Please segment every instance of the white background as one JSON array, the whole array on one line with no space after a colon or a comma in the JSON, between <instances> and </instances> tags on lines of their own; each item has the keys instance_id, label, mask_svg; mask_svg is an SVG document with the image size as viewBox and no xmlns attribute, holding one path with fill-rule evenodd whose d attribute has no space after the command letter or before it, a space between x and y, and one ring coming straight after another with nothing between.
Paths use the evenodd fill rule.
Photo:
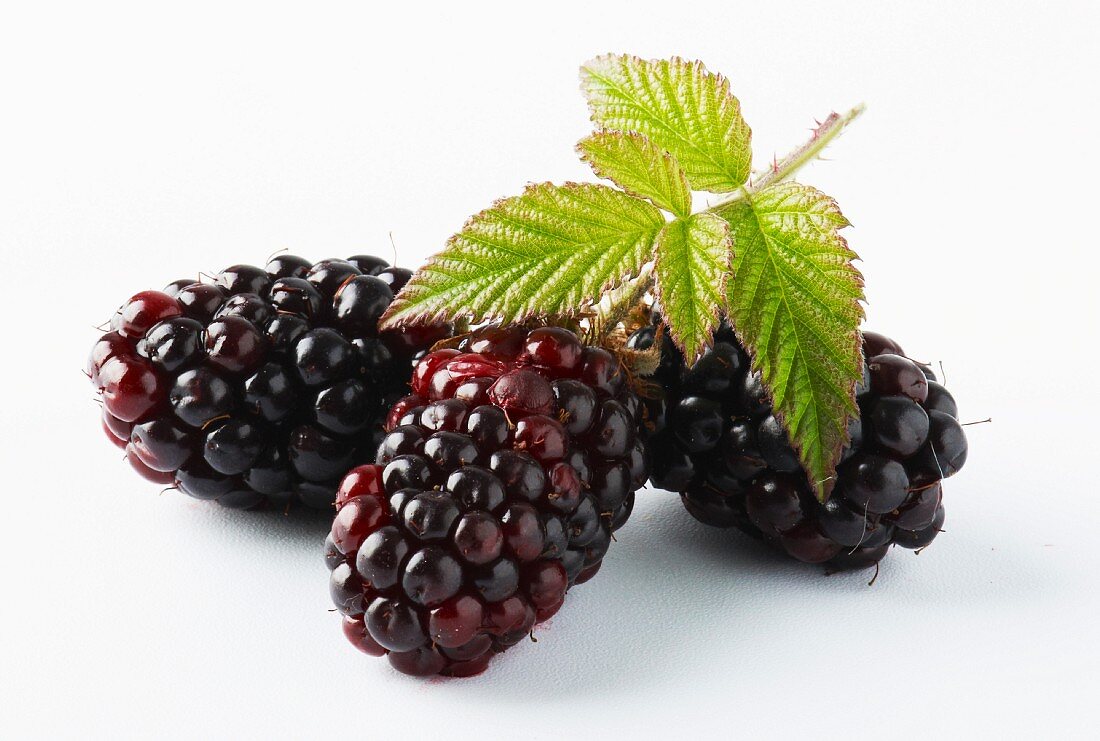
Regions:
<instances>
[{"instance_id":1,"label":"white background","mask_svg":"<svg viewBox=\"0 0 1100 741\"><path fill-rule=\"evenodd\" d=\"M2 253L0 632L0 737L445 738L1078 737L1097 731L1100 496L1097 491L1098 337L1096 5L1086 2L648 3L629 3L368 4L7 3L0 12L0 249ZM391 255L391 231L401 264L414 267L476 210L534 180L591 179L571 148L589 129L576 78L579 63L604 51L696 57L729 76L753 131L758 163L803 141L814 119L865 100L869 112L802 178L836 196L855 226L847 232L867 278L869 326L896 336L913 356L941 361L967 421L993 417L993 424L970 427L971 461L946 487L947 531L923 555L894 550L872 588L865 573L831 576L778 558L736 535L699 526L665 492L646 492L596 580L574 591L558 617L476 679L424 681L405 677L347 647L330 607L320 549L324 519L228 512L142 482L100 434L97 405L81 370L97 326L131 293L287 248L314 259L364 252Z\"/></svg>"}]
</instances>

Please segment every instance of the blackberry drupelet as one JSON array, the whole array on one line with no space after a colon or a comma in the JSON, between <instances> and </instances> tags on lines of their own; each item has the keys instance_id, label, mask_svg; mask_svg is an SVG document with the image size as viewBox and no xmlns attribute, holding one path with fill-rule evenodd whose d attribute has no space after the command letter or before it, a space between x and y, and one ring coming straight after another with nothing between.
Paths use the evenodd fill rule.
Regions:
<instances>
[{"instance_id":1,"label":"blackberry drupelet","mask_svg":"<svg viewBox=\"0 0 1100 741\"><path fill-rule=\"evenodd\" d=\"M679 493L688 512L707 525L733 527L774 544L802 562L824 563L837 570L875 565L893 544L916 550L928 545L941 530L944 519L941 480L955 474L966 460L967 444L954 399L928 368L909 360L896 342L874 332L863 332L866 369L856 395L861 415L850 422L851 442L842 455L832 496L824 506L817 501L785 430L773 414L764 388L732 330L723 324L715 334L715 345L690 369L664 334L661 366L655 378L667 392L668 425L653 438L652 484ZM641 351L652 347L658 332L651 325L634 332L627 346Z\"/></svg>"},{"instance_id":2,"label":"blackberry drupelet","mask_svg":"<svg viewBox=\"0 0 1100 741\"><path fill-rule=\"evenodd\" d=\"M615 531L629 517L636 491L648 477L647 458L639 426L639 402L627 384L622 364L606 349L584 346L571 331L559 328L483 328L462 340L458 349L438 350L424 357L413 372L412 393L392 408L375 464L354 468L340 486L337 515L325 547L333 600L344 617L344 631L351 642L369 655L387 655L392 666L408 674L466 676L482 672L492 657L520 641L561 607L568 587L588 580L598 571Z\"/></svg>"},{"instance_id":3,"label":"blackberry drupelet","mask_svg":"<svg viewBox=\"0 0 1100 741\"><path fill-rule=\"evenodd\" d=\"M321 509L332 505L341 476L354 465L373 460L386 413L393 402L409 392L408 379L415 359L450 331L444 326L378 333L376 323L409 272L367 255L312 263L300 257L283 255L273 258L265 268L238 264L219 273L213 283L176 280L163 290L137 293L116 313L111 329L93 347L87 372L103 396L103 427L112 441L124 448L134 469L156 483L173 484L189 495L237 508L304 503Z\"/></svg>"}]
</instances>

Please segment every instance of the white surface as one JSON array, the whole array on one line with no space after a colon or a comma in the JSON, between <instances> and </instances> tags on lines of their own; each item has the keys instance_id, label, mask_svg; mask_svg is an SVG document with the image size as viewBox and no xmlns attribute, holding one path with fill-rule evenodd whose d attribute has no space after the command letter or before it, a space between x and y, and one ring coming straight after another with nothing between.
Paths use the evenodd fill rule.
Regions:
<instances>
[{"instance_id":1,"label":"white surface","mask_svg":"<svg viewBox=\"0 0 1100 741\"><path fill-rule=\"evenodd\" d=\"M1098 273L1095 219L1097 10L1088 2L758 3L692 3L690 18L661 20L659 6L636 1L622 4L562 3L431 10L419 3L273 10L268 4L4 4L0 21L0 246L3 268L3 536L0 540L0 737L447 738L682 737L1082 737L1098 730L1091 712L1100 673L1097 631L1100 507L1096 484ZM223 511L138 481L101 435L92 391L80 372L97 325L134 291L287 248L313 258L367 252L389 255L391 230L403 264L413 266L477 210L531 180L588 179L570 147L588 130L575 68L606 50L697 57L731 77L763 160L800 142L815 117L866 100L867 115L802 178L835 195L856 226L847 233L868 277L869 326L893 334L916 356L943 362L966 419L994 418L994 424L970 427L971 462L947 487L947 532L921 556L895 550L871 589L864 573L833 576L781 560L734 535L697 526L667 493L645 493L596 580L574 591L559 617L476 679L426 682L405 677L347 647L329 605L320 545L326 523Z\"/></svg>"}]
</instances>

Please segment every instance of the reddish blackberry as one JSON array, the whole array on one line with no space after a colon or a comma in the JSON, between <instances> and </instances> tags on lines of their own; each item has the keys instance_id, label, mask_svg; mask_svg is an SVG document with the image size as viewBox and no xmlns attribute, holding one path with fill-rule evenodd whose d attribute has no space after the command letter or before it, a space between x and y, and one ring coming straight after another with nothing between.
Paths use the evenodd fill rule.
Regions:
<instances>
[{"instance_id":1,"label":"reddish blackberry","mask_svg":"<svg viewBox=\"0 0 1100 741\"><path fill-rule=\"evenodd\" d=\"M517 329L490 328L465 337L459 348L432 352L416 365L411 394L393 406L375 464L355 468L342 482L337 502L338 511L326 548L333 600L344 616L344 632L357 647L373 656L387 654L392 665L403 673L463 676L481 673L493 655L513 645L560 608L568 586L588 580L597 572L615 531L630 515L635 492L648 477L645 448L638 432L638 399L628 387L620 362L607 350L583 346L573 333L561 328Z\"/></svg>"},{"instance_id":2,"label":"reddish blackberry","mask_svg":"<svg viewBox=\"0 0 1100 741\"><path fill-rule=\"evenodd\" d=\"M104 428L111 440L123 448L136 471L158 483L173 484L189 495L247 509L269 502L284 506L299 502L322 508L332 505L340 477L353 465L373 460L385 415L393 401L409 392L408 377L415 358L449 333L445 327L378 333L377 322L407 272L366 255L312 264L300 257L284 255L273 258L265 269L241 264L222 271L211 283L177 280L163 290L138 293L117 312L109 331L93 347L87 372L102 393Z\"/></svg>"},{"instance_id":3,"label":"reddish blackberry","mask_svg":"<svg viewBox=\"0 0 1100 741\"><path fill-rule=\"evenodd\" d=\"M680 492L686 509L701 522L718 527L735 527L775 544L799 560L844 569L877 564L892 544L916 550L929 544L941 530L944 517L941 480L956 473L966 459L967 445L954 400L929 369L908 359L896 342L874 332L863 332L866 373L856 392L861 415L850 423L851 444L843 453L831 499L823 506L813 496L805 473L783 427L773 415L758 374L751 372L745 351L725 324L716 333L714 346L689 370L682 357L666 339L657 378L668 393L668 427L653 439L652 483L659 488ZM652 326L633 333L627 345L638 350L652 348L656 333Z\"/></svg>"}]
</instances>

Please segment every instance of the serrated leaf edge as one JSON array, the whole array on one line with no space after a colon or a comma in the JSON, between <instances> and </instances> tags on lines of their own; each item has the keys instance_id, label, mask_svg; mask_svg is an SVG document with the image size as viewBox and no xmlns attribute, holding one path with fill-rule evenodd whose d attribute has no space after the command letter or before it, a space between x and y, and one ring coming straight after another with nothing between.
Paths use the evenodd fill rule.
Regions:
<instances>
[{"instance_id":1,"label":"serrated leaf edge","mask_svg":"<svg viewBox=\"0 0 1100 741\"><path fill-rule=\"evenodd\" d=\"M599 129L577 143L575 150L583 161L587 163L598 177L612 181L624 192L635 197L647 199L656 206L675 215L679 218L688 218L691 214L691 188L684 170L672 154L662 149L643 134L613 129ZM686 203L675 205L670 202L665 202L664 194L657 198L650 194L641 193L621 182L594 161L589 151L584 147L585 143L602 136L618 136L627 141L647 143L659 152L659 156L673 173L683 187Z\"/></svg>"},{"instance_id":2,"label":"serrated leaf edge","mask_svg":"<svg viewBox=\"0 0 1100 741\"><path fill-rule=\"evenodd\" d=\"M671 222L662 229L655 240L654 293L659 303L665 307L664 291L660 277L661 252L659 246L663 233L676 224L686 230L690 228L689 220L703 217L712 218L720 223L724 232L722 240L726 248L726 263L723 267L715 292L720 300L707 312L709 331L704 334L700 346L689 350L681 329L673 324L671 314L666 314L665 319L671 338L675 344L684 354L690 366L713 345L713 330L719 323L732 270L731 262L733 254L732 227L726 220L714 214L703 212L684 219Z\"/></svg>"},{"instance_id":3,"label":"serrated leaf edge","mask_svg":"<svg viewBox=\"0 0 1100 741\"><path fill-rule=\"evenodd\" d=\"M752 173L752 153L751 149L752 129L741 114L742 107L740 101L732 92L729 79L720 72L711 72L701 60L690 60L675 55L666 59L645 59L637 55L610 52L592 57L581 66L580 89L586 100L590 113L590 120L598 130L605 128L598 119L591 101L589 83L585 75L599 79L608 85L611 81L595 73L590 67L595 63L618 60L625 60L633 63L654 65L666 62L670 65L682 65L700 73L715 78L718 90L735 108L747 135L748 160L744 177L738 177L741 173L729 173L723 165L695 143L661 122L663 128L689 147L702 154L717 170L729 176L731 185L727 188L720 190L691 186L693 190L703 190L716 193L733 191L745 184ZM737 179L742 182L733 184Z\"/></svg>"},{"instance_id":4,"label":"serrated leaf edge","mask_svg":"<svg viewBox=\"0 0 1100 741\"><path fill-rule=\"evenodd\" d=\"M823 480L813 480L806 458L806 453L800 440L790 438L790 443L796 450L800 463L807 474L808 482L813 488L820 502L827 501L836 482L835 470L843 449L851 441L847 422L859 412L853 383L849 389L841 395L845 403L847 415L840 429L837 442L826 451L834 475ZM831 238L838 240L842 249L849 255L849 263L859 259L857 254L849 247L847 239L837 230L851 225L834 198L811 186L787 181L820 194L828 205L826 212L836 225L832 230ZM748 341L737 324L731 320L735 336L750 355L752 369L762 375L770 401L774 400L773 385L765 376L764 369L760 363L761 354L756 344ZM866 313L863 305L864 297L857 300L859 320L855 329L848 334L849 348L858 359L857 369L859 374L863 374L864 362L861 335L859 327ZM773 414L782 427L789 433L791 429L786 412L774 405ZM853 269L854 282L862 295L865 284L862 274L858 269ZM730 212L737 206L748 206L759 225L758 216L750 198L738 204L731 204ZM731 223L731 240L735 240L735 230ZM733 277L732 263L729 278ZM734 252L738 249L734 243Z\"/></svg>"},{"instance_id":5,"label":"serrated leaf edge","mask_svg":"<svg viewBox=\"0 0 1100 741\"><path fill-rule=\"evenodd\" d=\"M415 313L407 306L411 295L415 296L419 287L410 281L395 297L378 322L379 330L390 330L399 328L454 320L458 315L466 318L470 325L504 321L504 314L485 312L480 314L451 312L442 307L431 312ZM468 217L459 231L449 237L440 251L430 256L416 271L417 275L443 263L443 255L470 228L493 213L499 213L500 209L506 202L523 197L540 188L549 187L566 189L590 187L597 184L568 181L558 184L548 181L527 183L520 195L505 196L495 199L491 205ZM599 301L603 293L617 288L641 275L648 261L643 261L637 270L629 271L620 276L607 279L601 286L596 297L589 297L567 315L576 316L583 314ZM563 315L555 313L531 312L515 319L522 321L544 319ZM652 208L651 203L618 189L622 195L641 201ZM654 241L661 228L656 227L653 236Z\"/></svg>"}]
</instances>

